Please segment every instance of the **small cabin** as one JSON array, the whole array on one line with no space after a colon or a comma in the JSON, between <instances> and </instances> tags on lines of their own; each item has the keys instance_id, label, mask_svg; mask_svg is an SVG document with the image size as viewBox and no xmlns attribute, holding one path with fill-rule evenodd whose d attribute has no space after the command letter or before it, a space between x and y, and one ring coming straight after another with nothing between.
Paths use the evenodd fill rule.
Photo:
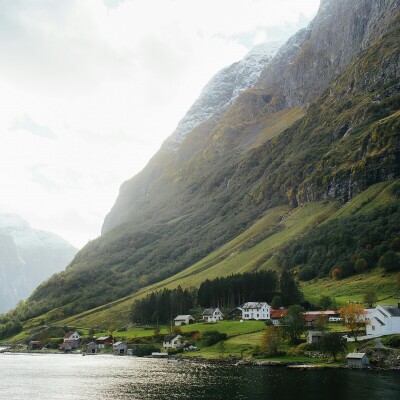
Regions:
<instances>
[{"instance_id":1,"label":"small cabin","mask_svg":"<svg viewBox=\"0 0 400 400\"><path fill-rule=\"evenodd\" d=\"M320 339L323 335L323 332L319 331L308 331L307 336L306 334L307 343L309 344L318 343Z\"/></svg>"},{"instance_id":2,"label":"small cabin","mask_svg":"<svg viewBox=\"0 0 400 400\"><path fill-rule=\"evenodd\" d=\"M87 346L87 354L96 354L100 352L100 348L99 345L93 342L90 342Z\"/></svg>"},{"instance_id":3,"label":"small cabin","mask_svg":"<svg viewBox=\"0 0 400 400\"><path fill-rule=\"evenodd\" d=\"M127 350L128 348L125 342L117 342L113 344L113 354L116 355L125 355L127 354Z\"/></svg>"},{"instance_id":4,"label":"small cabin","mask_svg":"<svg viewBox=\"0 0 400 400\"><path fill-rule=\"evenodd\" d=\"M45 345L46 344L42 341L30 341L28 344L28 350L33 350L42 349Z\"/></svg>"},{"instance_id":5,"label":"small cabin","mask_svg":"<svg viewBox=\"0 0 400 400\"><path fill-rule=\"evenodd\" d=\"M174 325L177 326L187 325L195 322L194 318L190 315L178 315L174 320Z\"/></svg>"},{"instance_id":6,"label":"small cabin","mask_svg":"<svg viewBox=\"0 0 400 400\"><path fill-rule=\"evenodd\" d=\"M366 353L349 353L346 357L348 366L361 368L365 367L369 365L369 359Z\"/></svg>"},{"instance_id":7,"label":"small cabin","mask_svg":"<svg viewBox=\"0 0 400 400\"><path fill-rule=\"evenodd\" d=\"M98 344L100 348L104 348L112 345L114 341L113 336L109 335L110 336L104 336L100 337L95 340L96 344Z\"/></svg>"}]
</instances>

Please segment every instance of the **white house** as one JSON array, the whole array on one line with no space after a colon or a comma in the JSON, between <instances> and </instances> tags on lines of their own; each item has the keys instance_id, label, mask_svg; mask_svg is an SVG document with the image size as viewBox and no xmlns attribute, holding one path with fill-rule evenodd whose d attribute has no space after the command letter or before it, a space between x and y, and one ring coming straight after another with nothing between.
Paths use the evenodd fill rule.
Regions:
<instances>
[{"instance_id":1,"label":"white house","mask_svg":"<svg viewBox=\"0 0 400 400\"><path fill-rule=\"evenodd\" d=\"M181 335L174 334L170 334L165 337L163 343L163 349L166 351L168 351L168 349L175 349L180 348L184 346L184 344L182 340L181 341L182 337Z\"/></svg>"},{"instance_id":2,"label":"white house","mask_svg":"<svg viewBox=\"0 0 400 400\"><path fill-rule=\"evenodd\" d=\"M222 320L223 320L223 315L219 308L208 308L207 310L206 308L202 314L204 320L207 322L216 322Z\"/></svg>"},{"instance_id":3,"label":"white house","mask_svg":"<svg viewBox=\"0 0 400 400\"><path fill-rule=\"evenodd\" d=\"M75 331L70 331L64 336L63 341L64 344L67 344L71 346L71 348L77 348L79 345L80 335Z\"/></svg>"},{"instance_id":4,"label":"white house","mask_svg":"<svg viewBox=\"0 0 400 400\"><path fill-rule=\"evenodd\" d=\"M194 318L190 315L178 315L174 320L175 327L176 326L187 325L194 322Z\"/></svg>"},{"instance_id":5,"label":"white house","mask_svg":"<svg viewBox=\"0 0 400 400\"><path fill-rule=\"evenodd\" d=\"M378 336L400 333L400 304L397 306L384 306L378 305L374 310L368 310L368 323L366 326L366 331L367 335Z\"/></svg>"},{"instance_id":6,"label":"white house","mask_svg":"<svg viewBox=\"0 0 400 400\"><path fill-rule=\"evenodd\" d=\"M247 302L240 307L242 311L242 319L244 320L248 320L252 319L257 320L269 320L270 318L270 311L271 307L265 302Z\"/></svg>"},{"instance_id":7,"label":"white house","mask_svg":"<svg viewBox=\"0 0 400 400\"><path fill-rule=\"evenodd\" d=\"M113 354L116 355L126 355L127 353L127 346L125 342L120 341L113 344Z\"/></svg>"}]
</instances>

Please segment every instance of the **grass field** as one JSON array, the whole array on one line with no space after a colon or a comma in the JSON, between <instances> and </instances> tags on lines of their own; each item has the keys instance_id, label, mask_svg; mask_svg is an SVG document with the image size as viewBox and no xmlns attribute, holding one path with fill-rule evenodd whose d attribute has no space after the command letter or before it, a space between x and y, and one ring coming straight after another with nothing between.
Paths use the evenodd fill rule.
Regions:
<instances>
[{"instance_id":1,"label":"grass field","mask_svg":"<svg viewBox=\"0 0 400 400\"><path fill-rule=\"evenodd\" d=\"M373 185L341 208L337 202L311 202L294 209L284 205L267 210L262 217L248 229L226 244L191 266L169 278L144 288L136 293L116 301L65 319L56 324L61 325L94 327L100 330L105 329L112 324L118 327L129 325L129 315L132 302L145 296L153 291L165 288L173 289L180 285L184 288L192 286L198 287L203 281L232 274L272 268L278 268L274 254L281 247L303 234L309 229L332 220L358 213L367 213L380 206L396 201L390 191L395 181L391 181ZM376 290L380 304L393 304L396 300L396 274L387 274L380 270L373 270L360 275L356 275L336 282L328 278L300 283L306 299L315 305L322 294L334 297L340 306L349 301L361 301L366 290ZM40 320L46 320L58 310L53 311L25 323L25 328L37 326Z\"/></svg>"},{"instance_id":2,"label":"grass field","mask_svg":"<svg viewBox=\"0 0 400 400\"><path fill-rule=\"evenodd\" d=\"M333 280L329 278L309 281L301 283L301 288L308 301L317 304L321 294L334 297L339 305L343 305L350 301L363 302L363 297L366 291L371 290L376 291L379 304L397 304L397 299L400 295L398 289L397 277L395 273L389 274L380 269L376 269L360 275L356 275L340 280Z\"/></svg>"}]
</instances>

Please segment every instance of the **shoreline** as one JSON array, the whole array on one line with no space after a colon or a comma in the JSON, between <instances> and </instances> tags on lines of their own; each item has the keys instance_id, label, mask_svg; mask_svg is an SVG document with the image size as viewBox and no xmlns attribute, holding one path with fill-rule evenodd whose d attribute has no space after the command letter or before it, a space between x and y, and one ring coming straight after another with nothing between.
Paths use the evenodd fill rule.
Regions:
<instances>
[{"instance_id":1,"label":"shoreline","mask_svg":"<svg viewBox=\"0 0 400 400\"><path fill-rule=\"evenodd\" d=\"M299 370L334 369L356 370L377 371L400 371L400 366L387 367L369 366L361 368L357 367L351 367L345 364L322 364L301 362L295 361L291 362L285 361L269 361L266 359L245 360L238 357L224 358L225 359L215 358L208 358L173 355L162 357L155 357L149 356L141 357L126 355L122 357L173 360L189 362L196 364L203 364L227 366L259 367L266 368L286 368ZM8 349L4 349L0 351L0 355L4 354L17 355L27 354L38 355L55 355L96 356L102 356L117 357L111 353L85 354L81 352L69 352L67 353L55 351L40 351Z\"/></svg>"}]
</instances>

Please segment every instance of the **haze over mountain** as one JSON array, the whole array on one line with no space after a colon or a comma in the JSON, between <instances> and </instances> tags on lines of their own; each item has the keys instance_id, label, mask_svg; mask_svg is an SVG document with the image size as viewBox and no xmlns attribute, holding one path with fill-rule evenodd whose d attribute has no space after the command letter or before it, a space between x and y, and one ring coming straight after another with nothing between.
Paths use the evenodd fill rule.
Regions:
<instances>
[{"instance_id":1,"label":"haze over mountain","mask_svg":"<svg viewBox=\"0 0 400 400\"><path fill-rule=\"evenodd\" d=\"M399 209L400 141L400 51L400 4L394 0L323 0L318 14L308 27L295 34L272 58L268 48L224 69L213 78L171 136L140 173L122 185L115 204L104 222L102 236L91 242L80 251L66 270L38 287L28 302L30 317L56 308L64 317L106 304L105 308L88 311L86 322L97 323L95 316L108 311L107 317L127 322L128 314L118 316L119 305L140 293L157 288L195 285L210 277L224 276L238 272L288 268L296 274L312 279L329 276L336 266L344 276L356 273L355 262L361 258L368 260L368 268L375 268L380 257L390 249L391 242L400 235Z\"/></svg>"},{"instance_id":2,"label":"haze over mountain","mask_svg":"<svg viewBox=\"0 0 400 400\"><path fill-rule=\"evenodd\" d=\"M72 259L78 250L60 237L52 233L32 228L27 221L14 214L0 214L0 313L6 312L17 304L19 300L27 298L38 285L53 274L64 269Z\"/></svg>"}]
</instances>

